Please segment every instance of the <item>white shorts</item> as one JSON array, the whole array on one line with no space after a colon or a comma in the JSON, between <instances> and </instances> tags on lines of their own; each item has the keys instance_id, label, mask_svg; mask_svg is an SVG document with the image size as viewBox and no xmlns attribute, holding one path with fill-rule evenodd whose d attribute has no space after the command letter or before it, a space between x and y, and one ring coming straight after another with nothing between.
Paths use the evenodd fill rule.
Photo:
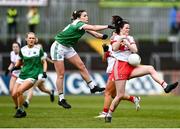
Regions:
<instances>
[{"instance_id":1,"label":"white shorts","mask_svg":"<svg viewBox=\"0 0 180 129\"><path fill-rule=\"evenodd\" d=\"M20 70L14 70L11 75L12 76L18 78L20 73Z\"/></svg>"},{"instance_id":2,"label":"white shorts","mask_svg":"<svg viewBox=\"0 0 180 129\"><path fill-rule=\"evenodd\" d=\"M23 82L28 80L29 81L33 84L36 82L36 79L32 78L23 79L19 78L16 80L16 83L22 84Z\"/></svg>"},{"instance_id":3,"label":"white shorts","mask_svg":"<svg viewBox=\"0 0 180 129\"><path fill-rule=\"evenodd\" d=\"M63 61L65 57L66 60L67 59L72 57L77 54L73 47L68 47L64 46L56 41L54 41L54 42L51 46L50 52L51 58L52 60Z\"/></svg>"}]
</instances>

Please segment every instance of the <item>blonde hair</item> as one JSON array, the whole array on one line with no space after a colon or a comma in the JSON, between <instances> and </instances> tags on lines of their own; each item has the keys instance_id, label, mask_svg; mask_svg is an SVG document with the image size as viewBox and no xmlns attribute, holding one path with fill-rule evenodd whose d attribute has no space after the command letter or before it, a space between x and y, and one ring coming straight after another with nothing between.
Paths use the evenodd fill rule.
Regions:
<instances>
[{"instance_id":1,"label":"blonde hair","mask_svg":"<svg viewBox=\"0 0 180 129\"><path fill-rule=\"evenodd\" d=\"M33 34L36 38L36 34L33 32L27 32L25 37L27 38L29 34Z\"/></svg>"}]
</instances>

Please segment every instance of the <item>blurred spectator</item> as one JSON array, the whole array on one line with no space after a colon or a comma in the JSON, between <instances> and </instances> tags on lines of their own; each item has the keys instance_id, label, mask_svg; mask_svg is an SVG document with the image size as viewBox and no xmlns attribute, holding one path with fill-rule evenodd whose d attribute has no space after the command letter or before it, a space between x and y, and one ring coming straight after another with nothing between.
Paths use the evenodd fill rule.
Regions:
<instances>
[{"instance_id":1,"label":"blurred spectator","mask_svg":"<svg viewBox=\"0 0 180 129\"><path fill-rule=\"evenodd\" d=\"M18 17L17 9L13 8L8 8L6 16L7 26L8 24L8 30L7 30L9 35L11 36L12 39L12 35L14 38L17 33L17 15Z\"/></svg>"},{"instance_id":2,"label":"blurred spectator","mask_svg":"<svg viewBox=\"0 0 180 129\"><path fill-rule=\"evenodd\" d=\"M1 21L1 16L0 19L0 23L2 26ZM0 34L1 32L1 27L0 29Z\"/></svg>"},{"instance_id":3,"label":"blurred spectator","mask_svg":"<svg viewBox=\"0 0 180 129\"><path fill-rule=\"evenodd\" d=\"M170 19L169 18L170 26L170 34L173 35L178 33L178 29L176 19L177 12L177 8L175 5L174 7L170 9L169 17Z\"/></svg>"},{"instance_id":4,"label":"blurred spectator","mask_svg":"<svg viewBox=\"0 0 180 129\"><path fill-rule=\"evenodd\" d=\"M36 26L39 24L40 20L40 16L38 12L38 9L35 7L30 7L28 13L27 12L27 17L29 29L30 32L34 32L34 34L36 30Z\"/></svg>"},{"instance_id":5,"label":"blurred spectator","mask_svg":"<svg viewBox=\"0 0 180 129\"><path fill-rule=\"evenodd\" d=\"M177 24L178 32L180 32L180 9L178 9L176 16L176 20Z\"/></svg>"}]
</instances>

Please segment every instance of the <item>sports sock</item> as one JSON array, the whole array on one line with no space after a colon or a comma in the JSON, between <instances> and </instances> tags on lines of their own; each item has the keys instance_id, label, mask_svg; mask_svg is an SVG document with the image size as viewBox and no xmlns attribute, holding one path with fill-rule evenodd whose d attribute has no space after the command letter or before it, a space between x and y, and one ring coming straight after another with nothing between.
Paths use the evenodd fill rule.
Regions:
<instances>
[{"instance_id":1,"label":"sports sock","mask_svg":"<svg viewBox=\"0 0 180 129\"><path fill-rule=\"evenodd\" d=\"M27 98L25 101L29 104L30 102Z\"/></svg>"},{"instance_id":2,"label":"sports sock","mask_svg":"<svg viewBox=\"0 0 180 129\"><path fill-rule=\"evenodd\" d=\"M133 102L134 104L134 99L135 97L134 96L130 96L129 101Z\"/></svg>"},{"instance_id":3,"label":"sports sock","mask_svg":"<svg viewBox=\"0 0 180 129\"><path fill-rule=\"evenodd\" d=\"M165 89L167 86L167 84L164 80L161 84L161 86Z\"/></svg>"},{"instance_id":4,"label":"sports sock","mask_svg":"<svg viewBox=\"0 0 180 129\"><path fill-rule=\"evenodd\" d=\"M63 98L64 100L64 95L65 94L61 93L59 95L59 100L60 102Z\"/></svg>"},{"instance_id":5,"label":"sports sock","mask_svg":"<svg viewBox=\"0 0 180 129\"><path fill-rule=\"evenodd\" d=\"M108 108L104 108L103 111L103 112L108 113Z\"/></svg>"},{"instance_id":6,"label":"sports sock","mask_svg":"<svg viewBox=\"0 0 180 129\"><path fill-rule=\"evenodd\" d=\"M109 111L107 115L108 117L112 117L112 112L113 112L110 108Z\"/></svg>"},{"instance_id":7,"label":"sports sock","mask_svg":"<svg viewBox=\"0 0 180 129\"><path fill-rule=\"evenodd\" d=\"M93 89L95 85L96 86L97 85L94 81L90 80L92 81L87 82L88 87L91 89Z\"/></svg>"}]
</instances>

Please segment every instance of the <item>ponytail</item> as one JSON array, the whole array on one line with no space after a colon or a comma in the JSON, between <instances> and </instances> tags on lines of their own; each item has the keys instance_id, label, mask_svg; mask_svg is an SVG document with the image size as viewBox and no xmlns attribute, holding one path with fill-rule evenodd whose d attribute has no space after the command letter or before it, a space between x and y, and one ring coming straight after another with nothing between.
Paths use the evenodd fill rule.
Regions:
<instances>
[{"instance_id":1,"label":"ponytail","mask_svg":"<svg viewBox=\"0 0 180 129\"><path fill-rule=\"evenodd\" d=\"M120 21L117 20L115 24L116 32L118 34L119 34L121 29L123 28L125 24L129 24L129 22L128 21L123 19L124 20L118 20Z\"/></svg>"}]
</instances>

